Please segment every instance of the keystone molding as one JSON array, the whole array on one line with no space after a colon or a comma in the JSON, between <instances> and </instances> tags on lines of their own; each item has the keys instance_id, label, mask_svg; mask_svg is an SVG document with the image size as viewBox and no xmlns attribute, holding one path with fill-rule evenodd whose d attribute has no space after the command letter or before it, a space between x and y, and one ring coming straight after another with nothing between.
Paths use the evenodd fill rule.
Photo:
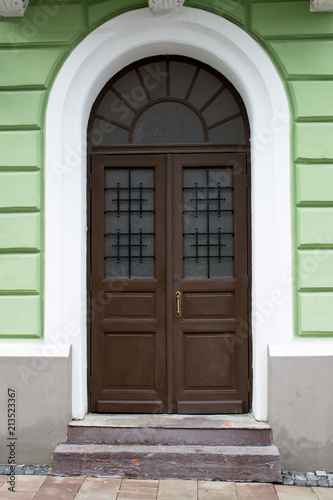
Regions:
<instances>
[{"instance_id":1,"label":"keystone molding","mask_svg":"<svg viewBox=\"0 0 333 500\"><path fill-rule=\"evenodd\" d=\"M149 7L154 15L156 16L172 14L174 12L180 11L183 6L184 2L184 0L149 0Z\"/></svg>"},{"instance_id":2,"label":"keystone molding","mask_svg":"<svg viewBox=\"0 0 333 500\"><path fill-rule=\"evenodd\" d=\"M333 12L333 0L310 0L310 12Z\"/></svg>"},{"instance_id":3,"label":"keystone molding","mask_svg":"<svg viewBox=\"0 0 333 500\"><path fill-rule=\"evenodd\" d=\"M27 8L29 1L30 0L0 0L0 16L7 17L23 17Z\"/></svg>"}]
</instances>

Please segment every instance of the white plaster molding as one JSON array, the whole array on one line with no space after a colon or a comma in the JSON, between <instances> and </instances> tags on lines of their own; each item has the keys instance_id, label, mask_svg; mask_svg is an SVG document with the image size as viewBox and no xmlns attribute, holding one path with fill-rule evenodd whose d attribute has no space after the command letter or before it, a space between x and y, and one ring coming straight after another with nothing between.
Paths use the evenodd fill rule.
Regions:
<instances>
[{"instance_id":1,"label":"white plaster molding","mask_svg":"<svg viewBox=\"0 0 333 500\"><path fill-rule=\"evenodd\" d=\"M333 10L333 0L310 0L310 11L313 12L332 12Z\"/></svg>"},{"instance_id":2,"label":"white plaster molding","mask_svg":"<svg viewBox=\"0 0 333 500\"><path fill-rule=\"evenodd\" d=\"M156 16L163 15L168 15L174 12L177 12L181 10L183 6L184 2L184 0L149 0L149 7L154 15Z\"/></svg>"},{"instance_id":3,"label":"white plaster molding","mask_svg":"<svg viewBox=\"0 0 333 500\"><path fill-rule=\"evenodd\" d=\"M7 17L23 17L27 8L29 1L30 0L0 0L0 16Z\"/></svg>"},{"instance_id":4,"label":"white plaster molding","mask_svg":"<svg viewBox=\"0 0 333 500\"><path fill-rule=\"evenodd\" d=\"M86 294L86 135L88 118L93 104L100 91L110 78L127 65L142 58L162 54L184 55L205 62L227 77L243 97L250 121L252 146L252 300L253 372L253 413L258 420L267 420L267 361L268 345L273 343L290 344L293 337L291 275L290 140L290 122L288 104L284 88L272 62L262 47L242 29L223 18L202 10L185 7L176 16L153 18L149 8L132 11L121 15L107 22L88 35L69 56L60 70L50 93L46 116L45 213L46 224L45 245L45 343L53 345L72 343L73 347L73 418L83 418L87 410L87 325Z\"/></svg>"},{"instance_id":5,"label":"white plaster molding","mask_svg":"<svg viewBox=\"0 0 333 500\"><path fill-rule=\"evenodd\" d=\"M292 344L286 345L269 345L269 357L314 357L319 356L323 357L328 356L333 356L333 342L326 339L321 339L320 342L307 339L304 342L303 338L302 340L295 340Z\"/></svg>"}]
</instances>

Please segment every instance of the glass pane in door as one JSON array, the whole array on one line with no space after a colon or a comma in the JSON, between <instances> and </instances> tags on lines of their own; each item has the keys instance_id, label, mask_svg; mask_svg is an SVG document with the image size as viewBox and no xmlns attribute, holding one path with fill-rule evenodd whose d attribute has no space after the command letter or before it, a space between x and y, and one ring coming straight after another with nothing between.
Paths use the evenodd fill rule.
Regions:
<instances>
[{"instance_id":1,"label":"glass pane in door","mask_svg":"<svg viewBox=\"0 0 333 500\"><path fill-rule=\"evenodd\" d=\"M154 277L154 261L155 257L154 240L155 236L154 207L154 169L134 168L125 168L119 169L107 168L105 175L105 267L106 277L140 278L145 277Z\"/></svg>"},{"instance_id":2,"label":"glass pane in door","mask_svg":"<svg viewBox=\"0 0 333 500\"><path fill-rule=\"evenodd\" d=\"M233 169L229 167L208 167L204 168L184 168L183 201L184 205L183 212L183 244L184 274L186 278L211 278L229 276L233 276L234 261L233 240L234 233L233 222Z\"/></svg>"}]
</instances>

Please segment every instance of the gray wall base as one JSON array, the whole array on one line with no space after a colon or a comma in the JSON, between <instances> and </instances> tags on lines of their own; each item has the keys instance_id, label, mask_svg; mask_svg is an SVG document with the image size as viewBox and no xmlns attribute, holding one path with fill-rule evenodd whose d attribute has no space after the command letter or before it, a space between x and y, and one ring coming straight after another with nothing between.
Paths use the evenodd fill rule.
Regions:
<instances>
[{"instance_id":1,"label":"gray wall base","mask_svg":"<svg viewBox=\"0 0 333 500\"><path fill-rule=\"evenodd\" d=\"M52 464L54 449L59 442L66 441L67 425L71 419L71 352L68 356L58 357L0 357L0 463L7 463L9 454L8 441L7 411L8 397L8 387L16 391L16 436L15 448L17 464Z\"/></svg>"},{"instance_id":2,"label":"gray wall base","mask_svg":"<svg viewBox=\"0 0 333 500\"><path fill-rule=\"evenodd\" d=\"M299 356L295 357L269 356L269 420L273 433L273 442L280 449L282 470L303 471L313 471L319 468L333 472L333 356Z\"/></svg>"}]
</instances>

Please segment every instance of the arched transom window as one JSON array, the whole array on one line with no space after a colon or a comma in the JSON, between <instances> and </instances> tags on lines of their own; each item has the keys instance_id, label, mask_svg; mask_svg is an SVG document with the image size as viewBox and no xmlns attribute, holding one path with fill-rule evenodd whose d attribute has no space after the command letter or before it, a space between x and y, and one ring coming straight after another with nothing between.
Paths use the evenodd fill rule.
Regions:
<instances>
[{"instance_id":1,"label":"arched transom window","mask_svg":"<svg viewBox=\"0 0 333 500\"><path fill-rule=\"evenodd\" d=\"M92 110L89 128L89 141L92 147L106 147L116 145L199 144L207 143L223 145L247 144L249 131L245 107L239 94L229 81L213 69L194 60L175 56L160 56L139 61L129 66L110 80L99 95Z\"/></svg>"}]
</instances>

